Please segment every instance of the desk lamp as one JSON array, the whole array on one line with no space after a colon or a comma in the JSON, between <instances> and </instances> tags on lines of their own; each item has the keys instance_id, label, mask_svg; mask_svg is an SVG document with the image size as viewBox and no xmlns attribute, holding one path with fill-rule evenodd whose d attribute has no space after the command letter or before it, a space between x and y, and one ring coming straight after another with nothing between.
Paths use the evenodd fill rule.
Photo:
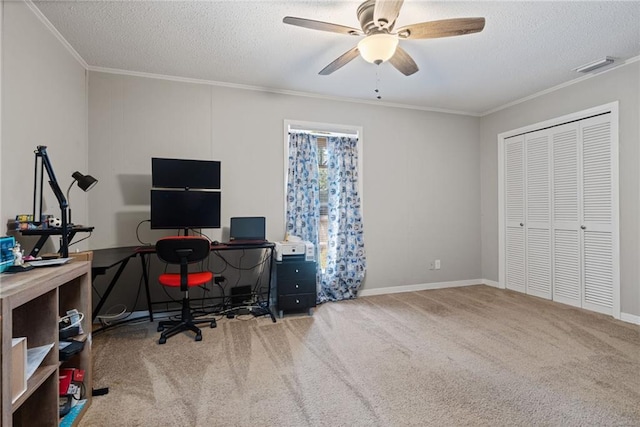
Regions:
<instances>
[{"instance_id":1,"label":"desk lamp","mask_svg":"<svg viewBox=\"0 0 640 427\"><path fill-rule=\"evenodd\" d=\"M75 182L84 192L88 192L91 189L97 184L98 180L90 175L84 175L78 171L75 171L72 175L73 180L67 190L66 194L68 214L68 222L72 224L71 217L70 199L69 194L71 189Z\"/></svg>"},{"instance_id":2,"label":"desk lamp","mask_svg":"<svg viewBox=\"0 0 640 427\"><path fill-rule=\"evenodd\" d=\"M49 183L58 202L61 212L61 235L60 256L68 258L69 231L69 219L68 221L69 207L68 202L59 186L48 155L46 146L38 146L34 152L36 158L34 176L34 192L33 207L34 219L42 219L42 193L44 176L43 169L49 177ZM78 172L74 172L72 176L74 180L72 183L77 181L79 186L85 191L91 189L98 181L89 175L83 175ZM71 187L67 192L67 198Z\"/></svg>"}]
</instances>

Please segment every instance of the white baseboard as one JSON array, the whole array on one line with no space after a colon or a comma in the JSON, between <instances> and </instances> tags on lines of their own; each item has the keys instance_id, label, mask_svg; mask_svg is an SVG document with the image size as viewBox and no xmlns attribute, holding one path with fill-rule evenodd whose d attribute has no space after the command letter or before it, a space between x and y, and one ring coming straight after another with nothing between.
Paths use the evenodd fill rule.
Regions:
<instances>
[{"instance_id":1,"label":"white baseboard","mask_svg":"<svg viewBox=\"0 0 640 427\"><path fill-rule=\"evenodd\" d=\"M499 282L487 279L481 279L482 283L482 284L493 287L501 289L505 289L501 286L500 286Z\"/></svg>"},{"instance_id":2,"label":"white baseboard","mask_svg":"<svg viewBox=\"0 0 640 427\"><path fill-rule=\"evenodd\" d=\"M440 282L399 286L370 289L364 289L357 294L360 296L367 296L389 294L407 292L448 288L484 284L483 279L470 279L472 280L467 280L444 282Z\"/></svg>"},{"instance_id":3,"label":"white baseboard","mask_svg":"<svg viewBox=\"0 0 640 427\"><path fill-rule=\"evenodd\" d=\"M620 320L629 323L640 325L640 316L630 314L626 313L621 313Z\"/></svg>"}]
</instances>

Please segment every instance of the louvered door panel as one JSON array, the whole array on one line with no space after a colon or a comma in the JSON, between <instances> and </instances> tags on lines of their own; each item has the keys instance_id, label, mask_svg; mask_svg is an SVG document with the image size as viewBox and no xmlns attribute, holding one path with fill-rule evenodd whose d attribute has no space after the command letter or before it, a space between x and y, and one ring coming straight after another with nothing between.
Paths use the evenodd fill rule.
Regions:
<instances>
[{"instance_id":1,"label":"louvered door panel","mask_svg":"<svg viewBox=\"0 0 640 427\"><path fill-rule=\"evenodd\" d=\"M544 229L528 228L527 233L527 260L526 271L527 275L526 288L526 293L532 295L549 299L551 298L551 292L550 229Z\"/></svg>"},{"instance_id":2,"label":"louvered door panel","mask_svg":"<svg viewBox=\"0 0 640 427\"><path fill-rule=\"evenodd\" d=\"M581 278L580 235L577 230L554 230L553 255L553 300L567 304L580 307L581 305Z\"/></svg>"},{"instance_id":3,"label":"louvered door panel","mask_svg":"<svg viewBox=\"0 0 640 427\"><path fill-rule=\"evenodd\" d=\"M525 258L526 254L524 220L525 222L525 198L524 175L524 137L520 136L509 139L506 143L505 163L506 215L506 288L525 292L526 282Z\"/></svg>"},{"instance_id":4,"label":"louvered door panel","mask_svg":"<svg viewBox=\"0 0 640 427\"><path fill-rule=\"evenodd\" d=\"M525 137L526 156L525 160L526 180L526 216L525 220L526 228L526 272L527 276L526 285L526 293L545 298L551 299L551 253L550 230L551 203L550 194L550 166L549 131L541 131Z\"/></svg>"},{"instance_id":5,"label":"louvered door panel","mask_svg":"<svg viewBox=\"0 0 640 427\"><path fill-rule=\"evenodd\" d=\"M610 122L593 123L589 123L582 124L583 153L582 163L583 167L583 218L585 223L612 224L612 183Z\"/></svg>"},{"instance_id":6,"label":"louvered door panel","mask_svg":"<svg viewBox=\"0 0 640 427\"><path fill-rule=\"evenodd\" d=\"M578 192L578 132L577 125L571 124L556 128L552 136L553 154L553 216L554 226L558 223L563 223L572 229L577 229L579 217Z\"/></svg>"},{"instance_id":7,"label":"louvered door panel","mask_svg":"<svg viewBox=\"0 0 640 427\"><path fill-rule=\"evenodd\" d=\"M524 141L523 137L517 137L507 142L506 149L506 169L506 186L506 219L508 224L517 225L524 221L524 173Z\"/></svg>"},{"instance_id":8,"label":"louvered door panel","mask_svg":"<svg viewBox=\"0 0 640 427\"><path fill-rule=\"evenodd\" d=\"M526 218L528 226L532 222L540 224L548 227L550 216L549 162L549 138L546 133L534 138L528 138L526 141L526 173L527 214Z\"/></svg>"},{"instance_id":9,"label":"louvered door panel","mask_svg":"<svg viewBox=\"0 0 640 427\"><path fill-rule=\"evenodd\" d=\"M614 289L619 280L614 269L614 247L617 243L614 238L613 205L613 155L611 137L611 124L608 116L599 116L585 120L580 123L582 142L583 220L582 220L584 280L583 307L607 314L613 314Z\"/></svg>"},{"instance_id":10,"label":"louvered door panel","mask_svg":"<svg viewBox=\"0 0 640 427\"><path fill-rule=\"evenodd\" d=\"M506 288L525 293L526 288L525 252L524 228L519 227L515 228L507 228L506 237Z\"/></svg>"},{"instance_id":11,"label":"louvered door panel","mask_svg":"<svg viewBox=\"0 0 640 427\"><path fill-rule=\"evenodd\" d=\"M585 230L584 235L584 307L599 312L610 314L612 309L614 277L612 251L612 238L611 233Z\"/></svg>"}]
</instances>

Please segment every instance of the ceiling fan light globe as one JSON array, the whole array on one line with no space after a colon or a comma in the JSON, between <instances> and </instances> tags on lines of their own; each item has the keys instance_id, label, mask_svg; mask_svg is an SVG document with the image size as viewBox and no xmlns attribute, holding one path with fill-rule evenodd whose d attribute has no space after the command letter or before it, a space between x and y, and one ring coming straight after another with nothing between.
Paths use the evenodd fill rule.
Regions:
<instances>
[{"instance_id":1,"label":"ceiling fan light globe","mask_svg":"<svg viewBox=\"0 0 640 427\"><path fill-rule=\"evenodd\" d=\"M358 43L358 49L361 55L367 62L379 64L392 58L398 45L398 36L394 34L388 34L374 34L366 37Z\"/></svg>"}]
</instances>

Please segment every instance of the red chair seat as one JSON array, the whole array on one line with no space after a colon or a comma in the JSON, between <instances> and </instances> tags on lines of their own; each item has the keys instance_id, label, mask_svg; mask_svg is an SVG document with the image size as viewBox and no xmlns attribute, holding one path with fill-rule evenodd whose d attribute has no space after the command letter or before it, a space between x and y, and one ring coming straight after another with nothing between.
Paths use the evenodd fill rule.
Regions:
<instances>
[{"instance_id":1,"label":"red chair seat","mask_svg":"<svg viewBox=\"0 0 640 427\"><path fill-rule=\"evenodd\" d=\"M187 285L190 287L202 285L212 280L213 274L208 271L202 272L188 273L188 280ZM159 283L165 286L172 287L180 287L181 283L181 278L180 274L167 273L159 275Z\"/></svg>"}]
</instances>

